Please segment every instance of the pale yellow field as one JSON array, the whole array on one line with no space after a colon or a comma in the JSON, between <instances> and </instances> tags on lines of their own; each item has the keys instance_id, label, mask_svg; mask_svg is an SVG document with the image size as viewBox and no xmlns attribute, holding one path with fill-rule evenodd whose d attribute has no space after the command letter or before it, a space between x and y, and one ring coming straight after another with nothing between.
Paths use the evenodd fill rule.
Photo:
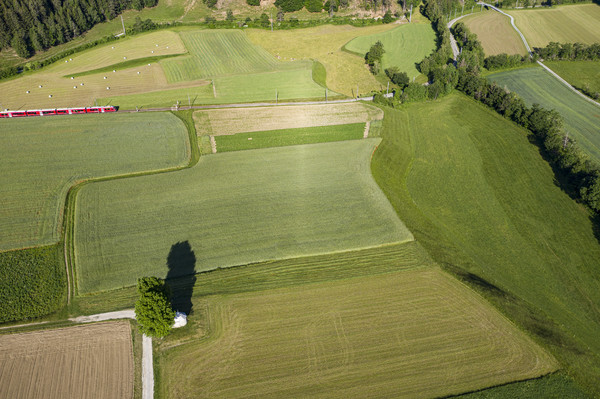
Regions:
<instances>
[{"instance_id":1,"label":"pale yellow field","mask_svg":"<svg viewBox=\"0 0 600 399\"><path fill-rule=\"evenodd\" d=\"M351 96L356 89L358 83L360 92L366 92L380 89L380 85L369 71L361 57L341 50L343 46L355 37L382 32L395 28L398 24L389 24L358 28L346 25L327 25L303 29L271 31L252 29L246 31L249 38L252 42L263 47L275 56L282 60L303 59L314 59L319 61L327 68L327 85L331 90Z\"/></svg>"},{"instance_id":2,"label":"pale yellow field","mask_svg":"<svg viewBox=\"0 0 600 399\"><path fill-rule=\"evenodd\" d=\"M62 399L101 398L114 398L125 399L133 397L133 382L134 372L130 322L120 321L40 331L0 336L0 397L13 399L26 398Z\"/></svg>"},{"instance_id":3,"label":"pale yellow field","mask_svg":"<svg viewBox=\"0 0 600 399\"><path fill-rule=\"evenodd\" d=\"M383 118L383 111L376 107L361 103L347 103L343 104L328 104L275 107L263 107L223 109L195 111L194 118L198 135L223 135L247 132L334 125L342 124L361 123Z\"/></svg>"},{"instance_id":4,"label":"pale yellow field","mask_svg":"<svg viewBox=\"0 0 600 399\"><path fill-rule=\"evenodd\" d=\"M197 81L169 84L161 66L156 62L137 67L88 75L71 79L65 75L91 70L134 59L160 55L184 53L186 51L178 34L170 31L162 31L134 37L130 39L107 44L72 56L72 61L56 63L35 73L28 74L22 77L0 83L0 104L2 108L21 109L54 108L72 106L93 106L97 98L108 97L187 87L194 87L208 84L208 81Z\"/></svg>"},{"instance_id":5,"label":"pale yellow field","mask_svg":"<svg viewBox=\"0 0 600 399\"><path fill-rule=\"evenodd\" d=\"M517 27L521 30L531 47L544 47L550 42L570 43L579 42L589 44L600 42L600 5L592 4L583 4L581 5L568 5L550 9L520 10L506 11L514 16Z\"/></svg>"},{"instance_id":6,"label":"pale yellow field","mask_svg":"<svg viewBox=\"0 0 600 399\"><path fill-rule=\"evenodd\" d=\"M478 38L482 44L486 56L501 54L501 53L526 55L527 51L520 37L510 24L510 18L495 11L484 11L465 18L461 20L473 33L477 34Z\"/></svg>"},{"instance_id":7,"label":"pale yellow field","mask_svg":"<svg viewBox=\"0 0 600 399\"><path fill-rule=\"evenodd\" d=\"M197 307L208 311L209 336L168 350L161 354L161 388L163 397L184 398L299 398L423 398L440 397L539 376L557 369L557 362L481 298L456 280L437 269L422 269L258 292L208 297Z\"/></svg>"}]
</instances>

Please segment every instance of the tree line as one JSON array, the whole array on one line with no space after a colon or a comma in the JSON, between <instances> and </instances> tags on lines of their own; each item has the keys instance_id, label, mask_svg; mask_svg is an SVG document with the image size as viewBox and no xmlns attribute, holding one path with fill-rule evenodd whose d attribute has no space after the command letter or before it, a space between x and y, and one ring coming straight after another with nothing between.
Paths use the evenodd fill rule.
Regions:
<instances>
[{"instance_id":1,"label":"tree line","mask_svg":"<svg viewBox=\"0 0 600 399\"><path fill-rule=\"evenodd\" d=\"M452 92L455 88L495 110L502 115L530 131L551 165L568 183L564 187L572 196L586 204L596 215L600 215L600 164L592 160L581 150L576 141L565 132L561 115L556 110L547 110L536 104L531 107L527 106L523 99L514 93L481 76L481 70L485 62L483 50L475 34L471 33L467 27L459 23L453 29L456 39L462 49L455 66L448 52L443 46L449 45L449 36L446 42L446 25L441 22L442 11L427 15L432 21L437 32L439 47L433 54L425 58L420 64L421 72L428 76L430 83L426 86L410 82L402 91L396 92L393 99L388 99L380 94L375 96L374 101L395 107L402 103L434 99ZM429 10L442 10L446 0L425 0L424 9ZM431 3L440 3L443 5L431 6ZM552 52L556 49L555 45L550 46Z\"/></svg>"},{"instance_id":2,"label":"tree line","mask_svg":"<svg viewBox=\"0 0 600 399\"><path fill-rule=\"evenodd\" d=\"M53 46L65 43L77 37L97 24L114 18L126 9L134 8L140 10L144 7L151 7L157 5L157 0L14 0L0 0L0 50L12 47L20 57L27 58L37 51L45 50Z\"/></svg>"}]
</instances>

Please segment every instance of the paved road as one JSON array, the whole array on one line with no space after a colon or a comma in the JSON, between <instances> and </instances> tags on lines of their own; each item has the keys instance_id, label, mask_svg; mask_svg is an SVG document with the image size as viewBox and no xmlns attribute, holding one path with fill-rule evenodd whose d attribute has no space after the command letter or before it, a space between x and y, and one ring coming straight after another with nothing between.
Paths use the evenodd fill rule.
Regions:
<instances>
[{"instance_id":1,"label":"paved road","mask_svg":"<svg viewBox=\"0 0 600 399\"><path fill-rule=\"evenodd\" d=\"M153 357L152 350L152 339L144 334L143 336L142 347L143 351L142 358L142 399L153 399L154 395ZM135 312L132 308L127 310L117 311L85 316L81 316L69 319L71 321L79 323L85 323L119 319L135 319Z\"/></svg>"},{"instance_id":2,"label":"paved road","mask_svg":"<svg viewBox=\"0 0 600 399\"><path fill-rule=\"evenodd\" d=\"M456 61L460 52L458 48L457 43L452 33L450 33L450 42L453 54L453 59ZM466 14L459 17L455 18L448 22L447 26L449 30L458 20L459 20L464 17L471 14Z\"/></svg>"}]
</instances>

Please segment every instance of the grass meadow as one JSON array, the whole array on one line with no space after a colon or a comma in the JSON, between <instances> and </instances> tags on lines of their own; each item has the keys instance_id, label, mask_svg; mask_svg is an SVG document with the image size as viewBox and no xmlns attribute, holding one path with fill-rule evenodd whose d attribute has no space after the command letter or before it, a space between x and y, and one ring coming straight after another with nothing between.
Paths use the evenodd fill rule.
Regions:
<instances>
[{"instance_id":1,"label":"grass meadow","mask_svg":"<svg viewBox=\"0 0 600 399\"><path fill-rule=\"evenodd\" d=\"M598 162L600 157L600 108L582 98L550 74L541 68L536 67L496 73L486 76L491 81L495 81L502 87L506 87L520 95L530 106L535 103L549 109L556 109L564 119L564 127L571 137L576 139L582 149Z\"/></svg>"},{"instance_id":2,"label":"grass meadow","mask_svg":"<svg viewBox=\"0 0 600 399\"><path fill-rule=\"evenodd\" d=\"M275 71L286 65L294 68L295 64L281 63L264 49L251 43L243 32L239 30L202 30L198 31L182 31L180 34L184 43L190 54L189 56L160 61L169 83L198 80L218 76ZM299 69L306 68L307 64L297 65Z\"/></svg>"},{"instance_id":3,"label":"grass meadow","mask_svg":"<svg viewBox=\"0 0 600 399\"><path fill-rule=\"evenodd\" d=\"M365 93L375 90L380 90L381 86L365 65L363 57L341 50L344 45L355 38L385 32L395 28L394 24L376 25L358 28L346 25L327 25L303 29L272 31L249 29L246 33L250 41L264 48L276 57L284 61L299 60L315 60L321 63L326 71L326 85L333 91L354 97L358 85L360 93Z\"/></svg>"},{"instance_id":4,"label":"grass meadow","mask_svg":"<svg viewBox=\"0 0 600 399\"><path fill-rule=\"evenodd\" d=\"M598 394L597 377L600 373L600 344L598 340L600 288L598 273L600 246L587 211L572 200L556 186L554 174L535 146L528 141L527 132L476 102L460 94L454 94L435 102L411 105L400 111L387 110L382 131L383 140L374 155L372 167L374 176L406 225L435 260L472 285L552 351L567 371L592 392Z\"/></svg>"},{"instance_id":5,"label":"grass meadow","mask_svg":"<svg viewBox=\"0 0 600 399\"><path fill-rule=\"evenodd\" d=\"M205 337L159 352L158 362L160 381L158 397L198 398L219 397L237 398L258 397L371 397L375 391L379 397L436 397L473 390L514 380L539 376L555 369L556 361L511 324L479 296L437 268L418 268L388 274L250 293L223 296L213 295L197 301L196 306L206 313Z\"/></svg>"},{"instance_id":6,"label":"grass meadow","mask_svg":"<svg viewBox=\"0 0 600 399\"><path fill-rule=\"evenodd\" d=\"M399 219L371 177L369 166L370 156L379 139L367 139L341 142L226 153L202 157L196 167L172 173L88 184L80 190L76 203L74 234L75 261L78 291L82 294L133 285L138 277L151 274L163 277L167 274L166 260L174 244L188 241L196 255L195 268L197 272L267 260L349 250L411 240L412 236Z\"/></svg>"},{"instance_id":7,"label":"grass meadow","mask_svg":"<svg viewBox=\"0 0 600 399\"><path fill-rule=\"evenodd\" d=\"M298 105L279 107L258 107L203 110L194 112L194 118L196 130L199 136L206 135L221 135L283 129L301 128L344 124L363 123L384 118L381 109L364 102L352 102L350 103L316 104L310 105Z\"/></svg>"},{"instance_id":8,"label":"grass meadow","mask_svg":"<svg viewBox=\"0 0 600 399\"><path fill-rule=\"evenodd\" d=\"M435 34L430 24L424 23L415 23L400 26L392 30L367 36L362 36L355 39L346 44L344 48L349 51L359 54L364 57L372 45L379 41L383 42L385 53L382 58L382 65L384 69L392 66L396 66L402 71L406 72L410 78L415 78L421 73L416 69L416 65L435 50Z\"/></svg>"},{"instance_id":9,"label":"grass meadow","mask_svg":"<svg viewBox=\"0 0 600 399\"><path fill-rule=\"evenodd\" d=\"M152 114L115 114L56 116L40 118L6 119L1 121L0 147L3 155L0 159L0 197L3 201L0 210L0 251L55 243L59 241L64 203L67 191L74 184L85 179L174 167L186 164L189 157L189 141L185 127L173 115L156 113Z\"/></svg>"},{"instance_id":10,"label":"grass meadow","mask_svg":"<svg viewBox=\"0 0 600 399\"><path fill-rule=\"evenodd\" d=\"M239 133L232 135L223 135L215 137L217 152L223 152L276 147L295 145L321 143L338 141L362 139L365 128L365 123L356 123L354 124L334 125L303 128L271 130L267 131L246 133Z\"/></svg>"},{"instance_id":11,"label":"grass meadow","mask_svg":"<svg viewBox=\"0 0 600 399\"><path fill-rule=\"evenodd\" d=\"M551 69L556 73L575 87L579 89L584 89L591 92L600 92L600 61L544 61L545 65Z\"/></svg>"},{"instance_id":12,"label":"grass meadow","mask_svg":"<svg viewBox=\"0 0 600 399\"><path fill-rule=\"evenodd\" d=\"M549 42L572 43L579 42L589 44L600 42L600 31L598 27L600 23L600 6L595 4L582 4L580 5L569 5L546 9L507 10L515 19L515 24L522 32L531 47L545 47Z\"/></svg>"},{"instance_id":13,"label":"grass meadow","mask_svg":"<svg viewBox=\"0 0 600 399\"><path fill-rule=\"evenodd\" d=\"M481 12L466 17L461 20L472 32L476 34L484 49L486 56L501 54L502 53L527 55L527 50L520 37L511 25L509 18L495 11L489 11Z\"/></svg>"}]
</instances>

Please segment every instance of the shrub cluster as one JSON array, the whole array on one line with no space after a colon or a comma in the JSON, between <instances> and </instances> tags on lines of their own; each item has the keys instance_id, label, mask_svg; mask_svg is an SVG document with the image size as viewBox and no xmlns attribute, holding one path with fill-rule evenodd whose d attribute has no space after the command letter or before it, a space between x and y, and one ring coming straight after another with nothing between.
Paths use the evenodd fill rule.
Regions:
<instances>
[{"instance_id":1,"label":"shrub cluster","mask_svg":"<svg viewBox=\"0 0 600 399\"><path fill-rule=\"evenodd\" d=\"M155 277L146 277L138 279L137 289L139 297L135 304L135 313L141 332L149 336L158 338L166 336L171 331L174 320L175 314L171 306L170 297L171 295L169 287L162 279Z\"/></svg>"},{"instance_id":2,"label":"shrub cluster","mask_svg":"<svg viewBox=\"0 0 600 399\"><path fill-rule=\"evenodd\" d=\"M55 311L61 306L66 286L64 269L59 260L59 251L57 246L48 246L0 253L0 323L34 318L46 315Z\"/></svg>"},{"instance_id":3,"label":"shrub cluster","mask_svg":"<svg viewBox=\"0 0 600 399\"><path fill-rule=\"evenodd\" d=\"M365 55L365 62L369 67L371 72L375 75L379 74L381 67L381 60L385 52L384 47L380 40L376 42L376 43L372 45L368 52Z\"/></svg>"},{"instance_id":4,"label":"shrub cluster","mask_svg":"<svg viewBox=\"0 0 600 399\"><path fill-rule=\"evenodd\" d=\"M512 68L535 62L539 59L538 55L534 53L533 57L528 56L514 55L509 55L505 53L491 56L485 58L484 63L484 67L489 70L494 70Z\"/></svg>"},{"instance_id":5,"label":"shrub cluster","mask_svg":"<svg viewBox=\"0 0 600 399\"><path fill-rule=\"evenodd\" d=\"M552 42L543 48L534 48L534 52L540 57L545 60L600 60L600 43L596 43L589 45L578 43L562 43Z\"/></svg>"}]
</instances>

